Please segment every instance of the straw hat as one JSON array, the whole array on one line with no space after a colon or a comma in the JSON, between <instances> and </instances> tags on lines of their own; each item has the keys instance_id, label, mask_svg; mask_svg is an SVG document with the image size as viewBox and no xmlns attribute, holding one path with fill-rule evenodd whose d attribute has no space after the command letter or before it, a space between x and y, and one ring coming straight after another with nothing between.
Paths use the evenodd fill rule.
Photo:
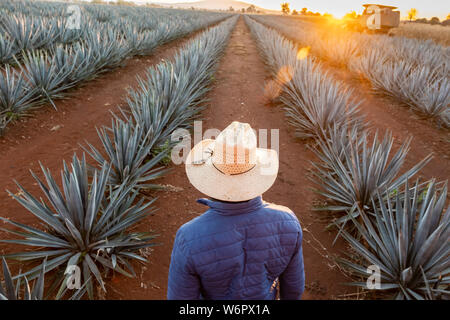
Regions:
<instances>
[{"instance_id":1,"label":"straw hat","mask_svg":"<svg viewBox=\"0 0 450 320\"><path fill-rule=\"evenodd\" d=\"M258 148L255 133L249 124L234 121L222 131L215 140L207 139L200 142L191 150L186 159L186 173L191 184L201 192L215 199L234 202L249 200L262 194L272 186L276 178L278 170L278 155L275 150Z\"/></svg>"}]
</instances>

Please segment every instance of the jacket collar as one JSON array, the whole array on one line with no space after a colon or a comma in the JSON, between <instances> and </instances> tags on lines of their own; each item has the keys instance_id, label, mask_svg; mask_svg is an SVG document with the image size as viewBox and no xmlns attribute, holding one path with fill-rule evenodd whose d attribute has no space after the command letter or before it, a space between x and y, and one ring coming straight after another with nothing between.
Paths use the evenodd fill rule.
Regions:
<instances>
[{"instance_id":1,"label":"jacket collar","mask_svg":"<svg viewBox=\"0 0 450 320\"><path fill-rule=\"evenodd\" d=\"M213 210L220 214L225 215L235 215L252 212L262 207L263 203L262 197L259 196L244 202L231 203L227 203L219 201L216 201L204 198L198 199L197 202L208 206Z\"/></svg>"}]
</instances>

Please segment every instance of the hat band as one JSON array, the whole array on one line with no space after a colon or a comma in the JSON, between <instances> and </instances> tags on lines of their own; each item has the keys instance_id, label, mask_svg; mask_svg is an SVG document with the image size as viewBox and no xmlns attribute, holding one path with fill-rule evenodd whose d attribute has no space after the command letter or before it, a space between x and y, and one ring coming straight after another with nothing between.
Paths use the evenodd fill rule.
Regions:
<instances>
[{"instance_id":1,"label":"hat band","mask_svg":"<svg viewBox=\"0 0 450 320\"><path fill-rule=\"evenodd\" d=\"M226 175L238 175L246 173L253 169L256 165L257 164L216 164L213 162L211 162L216 170Z\"/></svg>"}]
</instances>

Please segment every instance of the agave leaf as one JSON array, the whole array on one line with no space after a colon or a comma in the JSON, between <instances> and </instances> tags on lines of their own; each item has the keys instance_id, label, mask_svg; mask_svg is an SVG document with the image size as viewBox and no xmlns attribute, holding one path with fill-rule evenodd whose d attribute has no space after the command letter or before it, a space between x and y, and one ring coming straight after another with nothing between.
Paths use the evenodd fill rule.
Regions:
<instances>
[{"instance_id":1,"label":"agave leaf","mask_svg":"<svg viewBox=\"0 0 450 320\"><path fill-rule=\"evenodd\" d=\"M5 292L0 285L1 291L0 293L9 299L15 299L16 298L14 286L12 279L11 274L4 258L2 260L2 264L4 276L5 286Z\"/></svg>"},{"instance_id":2,"label":"agave leaf","mask_svg":"<svg viewBox=\"0 0 450 320\"><path fill-rule=\"evenodd\" d=\"M48 257L63 254L69 252L69 250L65 249L60 249L62 250L57 250L39 251L23 252L14 254L10 254L2 255L4 256L2 257L15 259L19 261L24 261L31 260Z\"/></svg>"},{"instance_id":3,"label":"agave leaf","mask_svg":"<svg viewBox=\"0 0 450 320\"><path fill-rule=\"evenodd\" d=\"M20 297L20 290L22 286L22 276L18 276L12 277L5 259L2 257L2 264L4 277L5 289L0 282L0 300L42 300L44 291L44 275L45 271L46 259L44 259L41 270L37 280L35 281L33 289L30 290L29 280L25 277L23 277L24 281L24 293L23 297ZM13 279L17 278L15 285Z\"/></svg>"},{"instance_id":4,"label":"agave leaf","mask_svg":"<svg viewBox=\"0 0 450 320\"><path fill-rule=\"evenodd\" d=\"M35 238L36 237L55 242L59 243L63 245L67 243L66 242L56 237L37 229L6 218L0 217L0 218L4 223L8 223L27 231L31 234L33 234ZM21 235L26 235L26 233L18 233L15 231L9 230L2 228L2 230L12 233L18 234Z\"/></svg>"},{"instance_id":5,"label":"agave leaf","mask_svg":"<svg viewBox=\"0 0 450 320\"><path fill-rule=\"evenodd\" d=\"M412 269L411 267L407 267L409 268L403 270L401 273L400 280L401 278L402 283L406 283L410 280L411 280L413 273L412 274Z\"/></svg>"},{"instance_id":6,"label":"agave leaf","mask_svg":"<svg viewBox=\"0 0 450 320\"><path fill-rule=\"evenodd\" d=\"M99 270L94 262L89 255L86 255L85 257L85 261L86 261L89 268L93 274L103 290L106 291L102 277Z\"/></svg>"},{"instance_id":7,"label":"agave leaf","mask_svg":"<svg viewBox=\"0 0 450 320\"><path fill-rule=\"evenodd\" d=\"M104 258L100 256L96 256L95 259L95 260L100 262L102 265L106 267L114 270L128 277L133 277L133 274L131 274L122 269L118 264L116 267L117 268L114 268L111 261Z\"/></svg>"},{"instance_id":8,"label":"agave leaf","mask_svg":"<svg viewBox=\"0 0 450 320\"><path fill-rule=\"evenodd\" d=\"M44 294L44 280L46 261L47 259L45 258L43 264L42 262L42 267L41 272L39 276L36 281L35 285L31 293L30 298L33 300L42 299L42 298Z\"/></svg>"}]
</instances>

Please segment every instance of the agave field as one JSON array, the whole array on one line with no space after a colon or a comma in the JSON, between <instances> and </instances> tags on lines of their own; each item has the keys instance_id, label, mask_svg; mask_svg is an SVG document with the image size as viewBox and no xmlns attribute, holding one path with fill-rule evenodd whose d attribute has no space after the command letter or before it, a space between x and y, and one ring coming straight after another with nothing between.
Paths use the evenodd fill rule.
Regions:
<instances>
[{"instance_id":1,"label":"agave field","mask_svg":"<svg viewBox=\"0 0 450 320\"><path fill-rule=\"evenodd\" d=\"M83 6L80 12L78 24L69 29L68 24L71 15L67 5L55 3L23 2L7 2L0 4L0 60L3 70L0 79L1 102L0 107L0 130L4 130L8 123L27 111L49 102L54 106L53 100L65 97L68 89L84 83L99 74L121 65L129 57L135 55L148 55L157 47L224 19L224 15L211 13L204 14L199 18L197 13L175 11L113 7L90 5Z\"/></svg>"},{"instance_id":2,"label":"agave field","mask_svg":"<svg viewBox=\"0 0 450 320\"><path fill-rule=\"evenodd\" d=\"M307 283L306 298L450 299L450 213L447 188L450 142L450 48L426 40L365 34L325 32L309 22L282 16L229 14L216 12L143 7L79 4L79 26L72 27L73 10L68 3L8 0L0 2L0 148L1 182L0 209L0 254L2 258L0 299L80 299L117 298L164 299L171 248L177 228L205 210L194 202L201 195L188 185L183 166L169 163L174 143L170 137L178 128L193 130L194 120L203 119L204 130L214 127L221 129L234 120L248 122L256 128L280 128L280 177L264 199L291 207L303 225ZM333 67L371 87L370 99L383 106L386 97L397 102L402 111L418 114L419 118L392 119L382 128L372 125L383 121L362 107L365 103L357 94L358 84L353 87L333 76ZM102 96L115 76L125 82L126 92ZM373 265L379 269L381 284L373 290L366 289ZM106 122L92 119L92 128L84 128L79 118L70 120L74 114L82 114L82 120L97 116ZM79 271L80 282L75 291L71 286L70 267ZM112 111L98 101L107 100L119 106ZM411 121L412 130L392 124ZM345 281L347 285L328 284L328 293L320 284ZM126 65L137 64L138 74Z\"/></svg>"},{"instance_id":3,"label":"agave field","mask_svg":"<svg viewBox=\"0 0 450 320\"><path fill-rule=\"evenodd\" d=\"M149 187L148 183L165 173L158 164L171 147L164 148L153 157L149 157L154 149L169 141L170 134L177 128L188 128L198 112L214 69L214 63L224 46L236 19L234 17L205 32L176 55L173 62L164 62L149 70L146 77L139 80L140 87L129 94L128 109L124 111L123 119L115 118L111 126L99 129L98 134L104 149L99 151L89 143L86 150L98 164L88 165L84 156L81 160L75 156L70 164L65 163L61 176L63 181L61 190L50 171L42 167L46 183L32 173L53 209L42 203L20 186L24 196L11 195L46 225L47 233L2 217L4 221L22 229L22 233L10 230L14 234L19 234L23 239L2 241L36 247L47 247L44 251L14 253L5 256L23 261L41 261L39 265L17 276L27 282L37 277L36 292L24 294L26 298L42 298L44 274L65 265L81 266L84 284L77 298L85 292L93 299L93 281L104 287L100 268L111 268L128 276L136 275L128 260L146 260L138 254L139 249L151 246L152 234L126 233L127 229L151 213L152 202L136 198L140 188ZM120 64L130 55L148 55L157 46L227 18L220 14L204 14L200 17L189 12L173 12L149 10L143 14L135 10L121 8L104 10L90 5L84 8L89 13L84 29L68 39L57 26L64 25L64 18L52 20L53 15L64 17L65 5L36 3L31 6L21 2L4 4L2 24L4 42L1 105L5 124L20 114L46 101L53 104L53 99L62 98L66 90ZM6 289L1 289L0 298L17 297L8 268L5 261L3 267L6 279ZM63 268L54 283L58 290L56 298L62 298L67 291ZM57 33L49 33L48 25Z\"/></svg>"}]
</instances>

